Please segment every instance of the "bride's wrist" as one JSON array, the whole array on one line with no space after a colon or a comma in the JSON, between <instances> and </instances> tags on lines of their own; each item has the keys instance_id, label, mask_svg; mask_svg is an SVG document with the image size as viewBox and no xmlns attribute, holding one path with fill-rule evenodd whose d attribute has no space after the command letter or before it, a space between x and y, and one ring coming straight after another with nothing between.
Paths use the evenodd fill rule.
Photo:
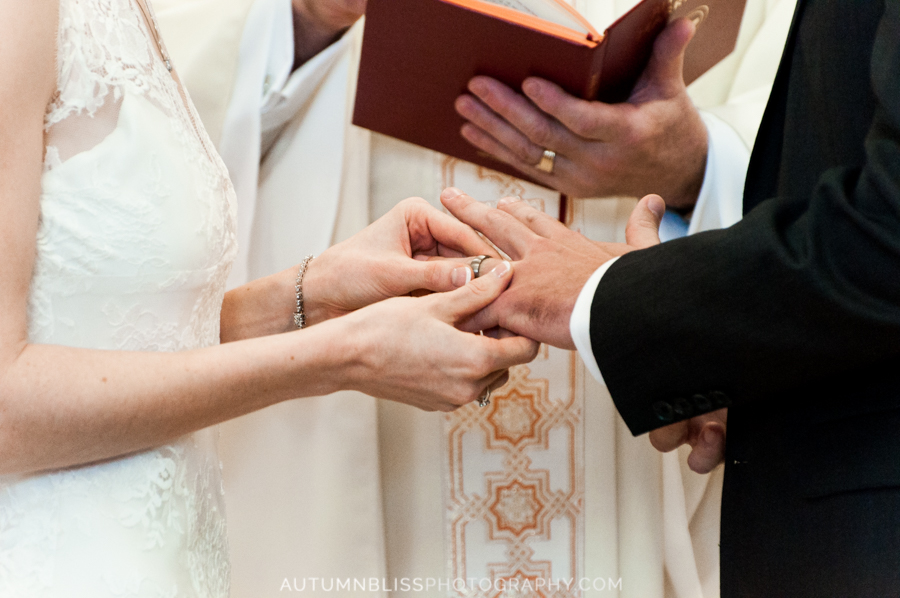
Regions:
<instances>
[{"instance_id":1,"label":"bride's wrist","mask_svg":"<svg viewBox=\"0 0 900 598\"><path fill-rule=\"evenodd\" d=\"M328 329L327 336L329 340L329 362L334 365L333 378L340 390L353 390L372 394L369 384L373 378L378 378L379 371L375 363L383 352L379 343L383 340L372 333L373 319L366 308L329 320L322 329Z\"/></svg>"},{"instance_id":2,"label":"bride's wrist","mask_svg":"<svg viewBox=\"0 0 900 598\"><path fill-rule=\"evenodd\" d=\"M291 317L291 328L298 328L296 315L302 313L303 327L309 327L323 322L335 316L331 311L325 298L325 291L329 288L327 260L317 257L307 260L306 265L302 263L295 268L295 279L292 288L295 310Z\"/></svg>"}]
</instances>

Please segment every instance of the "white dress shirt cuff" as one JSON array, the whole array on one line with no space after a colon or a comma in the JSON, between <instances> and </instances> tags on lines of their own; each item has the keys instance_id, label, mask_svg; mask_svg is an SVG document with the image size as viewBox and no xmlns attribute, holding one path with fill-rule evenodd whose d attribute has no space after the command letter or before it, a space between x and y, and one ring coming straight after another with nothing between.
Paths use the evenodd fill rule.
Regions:
<instances>
[{"instance_id":1,"label":"white dress shirt cuff","mask_svg":"<svg viewBox=\"0 0 900 598\"><path fill-rule=\"evenodd\" d=\"M731 126L712 114L700 111L708 133L708 153L704 181L690 219L690 224L687 230L688 235L707 230L726 228L738 222L742 216L742 204L744 183L749 162L750 152L739 135Z\"/></svg>"},{"instance_id":2,"label":"white dress shirt cuff","mask_svg":"<svg viewBox=\"0 0 900 598\"><path fill-rule=\"evenodd\" d=\"M616 257L606 262L597 269L587 281L579 295L570 318L570 332L574 343L588 370L600 383L606 385L593 353L590 335L590 322L591 308L597 288L602 277L612 264L620 258Z\"/></svg>"}]
</instances>

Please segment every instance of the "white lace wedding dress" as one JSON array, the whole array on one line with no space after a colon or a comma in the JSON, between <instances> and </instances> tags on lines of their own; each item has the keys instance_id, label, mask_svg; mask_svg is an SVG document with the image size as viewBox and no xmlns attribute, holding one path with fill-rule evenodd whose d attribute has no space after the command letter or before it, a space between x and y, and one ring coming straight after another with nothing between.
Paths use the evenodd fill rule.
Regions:
<instances>
[{"instance_id":1,"label":"white lace wedding dress","mask_svg":"<svg viewBox=\"0 0 900 598\"><path fill-rule=\"evenodd\" d=\"M36 259L29 302L29 341L109 350L180 351L216 344L225 281L235 250L234 194L226 171L187 100L162 61L144 15L134 0L59 0L58 93L46 112L46 152ZM0 594L3 598L226 597L229 574L220 473L213 432L205 430L153 450L92 465L30 475L0 477Z\"/></svg>"}]
</instances>

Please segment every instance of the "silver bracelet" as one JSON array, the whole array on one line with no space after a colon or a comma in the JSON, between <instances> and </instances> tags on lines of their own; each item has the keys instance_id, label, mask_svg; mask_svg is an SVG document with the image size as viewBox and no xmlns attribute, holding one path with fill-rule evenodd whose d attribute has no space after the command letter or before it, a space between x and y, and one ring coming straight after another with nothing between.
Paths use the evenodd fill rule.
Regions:
<instances>
[{"instance_id":1,"label":"silver bracelet","mask_svg":"<svg viewBox=\"0 0 900 598\"><path fill-rule=\"evenodd\" d=\"M296 328L303 329L306 325L306 316L304 310L302 283L310 262L314 259L314 255L309 255L304 258L300 265L295 284L296 300L296 308L293 317Z\"/></svg>"}]
</instances>

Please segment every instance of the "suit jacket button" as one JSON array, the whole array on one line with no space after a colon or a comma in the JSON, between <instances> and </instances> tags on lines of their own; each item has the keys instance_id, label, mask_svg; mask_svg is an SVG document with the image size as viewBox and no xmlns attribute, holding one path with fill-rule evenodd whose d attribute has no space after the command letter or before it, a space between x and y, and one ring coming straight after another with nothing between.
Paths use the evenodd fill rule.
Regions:
<instances>
[{"instance_id":1,"label":"suit jacket button","mask_svg":"<svg viewBox=\"0 0 900 598\"><path fill-rule=\"evenodd\" d=\"M712 404L715 409L719 409L724 408L730 406L732 402L730 398L723 392L719 391L713 391L707 394Z\"/></svg>"},{"instance_id":2,"label":"suit jacket button","mask_svg":"<svg viewBox=\"0 0 900 598\"><path fill-rule=\"evenodd\" d=\"M672 405L665 401L658 401L651 406L653 410L659 420L669 423L674 421L674 415Z\"/></svg>"},{"instance_id":3,"label":"suit jacket button","mask_svg":"<svg viewBox=\"0 0 900 598\"><path fill-rule=\"evenodd\" d=\"M691 417L694 411L693 406L687 399L681 398L677 398L674 402L673 407L674 413L681 419L685 419Z\"/></svg>"},{"instance_id":4,"label":"suit jacket button","mask_svg":"<svg viewBox=\"0 0 900 598\"><path fill-rule=\"evenodd\" d=\"M704 395L700 394L696 394L692 397L692 401L695 409L698 413L706 413L712 410L712 403L708 397Z\"/></svg>"}]
</instances>

